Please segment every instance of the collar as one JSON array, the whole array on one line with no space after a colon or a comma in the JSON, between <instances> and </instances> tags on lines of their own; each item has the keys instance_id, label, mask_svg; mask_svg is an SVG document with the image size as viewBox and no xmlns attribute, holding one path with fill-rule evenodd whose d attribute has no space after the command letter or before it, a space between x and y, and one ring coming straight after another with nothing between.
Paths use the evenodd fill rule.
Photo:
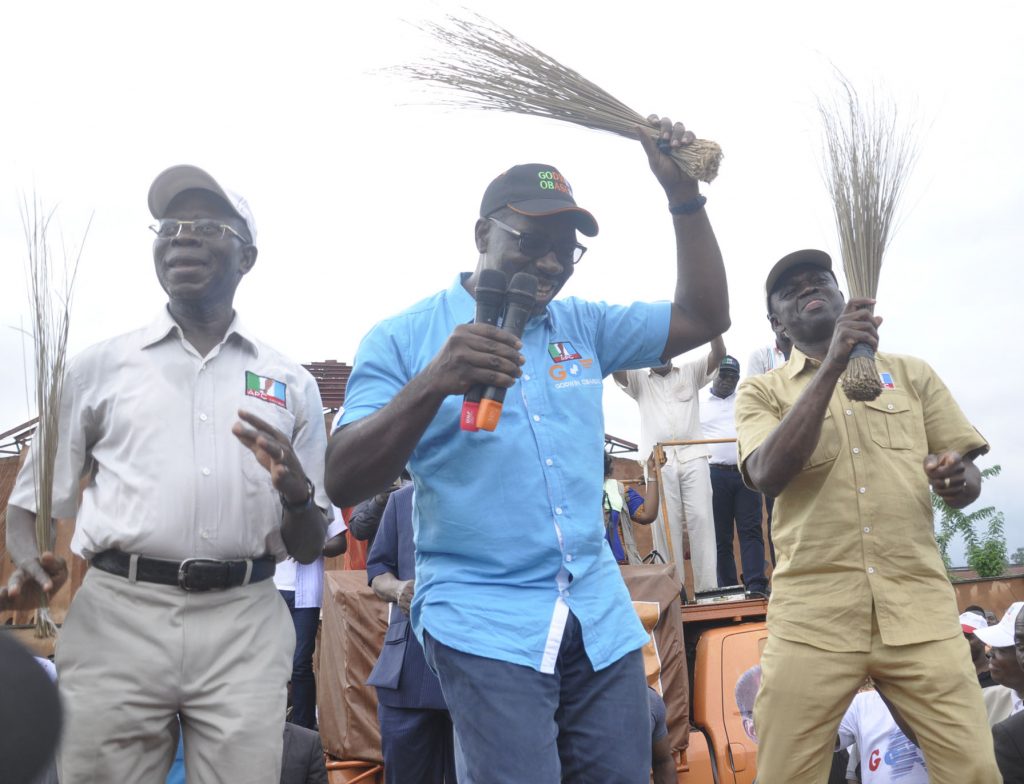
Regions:
<instances>
[{"instance_id":1,"label":"collar","mask_svg":"<svg viewBox=\"0 0 1024 784\"><path fill-rule=\"evenodd\" d=\"M142 330L140 349L148 348L160 342L166 338L173 332L179 340L183 340L183 333L180 326L174 319L165 305L154 320ZM242 342L246 344L255 357L259 357L259 344L254 337L242 323L236 311L221 343L225 343L233 335L237 335Z\"/></svg>"},{"instance_id":2,"label":"collar","mask_svg":"<svg viewBox=\"0 0 1024 784\"><path fill-rule=\"evenodd\" d=\"M810 358L794 345L787 363L783 366L782 371L786 374L787 378L792 379L799 375L808 365L816 370L821 364L820 360Z\"/></svg>"}]
</instances>

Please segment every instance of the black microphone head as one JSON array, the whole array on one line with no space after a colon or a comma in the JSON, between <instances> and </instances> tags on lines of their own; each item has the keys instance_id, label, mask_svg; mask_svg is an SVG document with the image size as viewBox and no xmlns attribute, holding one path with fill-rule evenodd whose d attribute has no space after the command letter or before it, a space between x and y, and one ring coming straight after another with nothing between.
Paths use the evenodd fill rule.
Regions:
<instances>
[{"instance_id":1,"label":"black microphone head","mask_svg":"<svg viewBox=\"0 0 1024 784\"><path fill-rule=\"evenodd\" d=\"M533 305L536 300L536 291L538 284L538 279L533 275L523 272L515 274L512 278L507 291L507 302L523 305Z\"/></svg>"},{"instance_id":2,"label":"black microphone head","mask_svg":"<svg viewBox=\"0 0 1024 784\"><path fill-rule=\"evenodd\" d=\"M480 272L475 290L476 301L500 306L504 299L507 285L507 276L500 270L487 268Z\"/></svg>"}]
</instances>

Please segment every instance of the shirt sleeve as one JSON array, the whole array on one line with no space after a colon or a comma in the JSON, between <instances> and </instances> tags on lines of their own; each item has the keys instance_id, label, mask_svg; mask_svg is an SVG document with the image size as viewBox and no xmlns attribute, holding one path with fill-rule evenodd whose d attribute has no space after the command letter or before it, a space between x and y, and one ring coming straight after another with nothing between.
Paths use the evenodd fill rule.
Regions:
<instances>
[{"instance_id":1,"label":"shirt sleeve","mask_svg":"<svg viewBox=\"0 0 1024 784\"><path fill-rule=\"evenodd\" d=\"M332 506L324 488L325 466L325 457L327 445L327 436L321 396L315 380L308 372L303 369L300 408L295 412L295 422L292 438L292 447L302 466L303 470L314 486L315 503L321 509L326 511L330 518Z\"/></svg>"},{"instance_id":2,"label":"shirt sleeve","mask_svg":"<svg viewBox=\"0 0 1024 784\"><path fill-rule=\"evenodd\" d=\"M98 416L88 402L77 372L77 361L72 361L65 372L59 414L58 435L52 482L52 518L71 518L77 514L81 479L91 461L91 449L99 435ZM37 512L36 473L39 468L36 458L39 450L35 446L42 442L38 428L32 444L28 449L25 459L8 502L33 513Z\"/></svg>"},{"instance_id":3,"label":"shirt sleeve","mask_svg":"<svg viewBox=\"0 0 1024 784\"><path fill-rule=\"evenodd\" d=\"M693 385L694 390L700 390L710 382L715 374L708 372L707 368L708 360L708 354L704 354L698 359L693 360L687 363L684 367L684 374L689 378Z\"/></svg>"},{"instance_id":4,"label":"shirt sleeve","mask_svg":"<svg viewBox=\"0 0 1024 784\"><path fill-rule=\"evenodd\" d=\"M386 406L405 386L411 378L406 366L399 336L395 331L395 321L386 321L375 326L363 339L358 349L351 374L346 387L344 412L335 427L342 427L367 416Z\"/></svg>"},{"instance_id":5,"label":"shirt sleeve","mask_svg":"<svg viewBox=\"0 0 1024 784\"><path fill-rule=\"evenodd\" d=\"M633 399L637 399L639 392L637 381L639 371L635 370L622 371L626 377L626 384L620 383L618 379L614 379L617 386Z\"/></svg>"},{"instance_id":6,"label":"shirt sleeve","mask_svg":"<svg viewBox=\"0 0 1024 784\"><path fill-rule=\"evenodd\" d=\"M766 360L767 353L763 347L754 351L750 355L744 377L756 376L766 373L770 368Z\"/></svg>"},{"instance_id":7,"label":"shirt sleeve","mask_svg":"<svg viewBox=\"0 0 1024 784\"><path fill-rule=\"evenodd\" d=\"M669 302L651 303L634 303L628 306L610 305L603 303L585 303L586 318L596 324L595 337L595 349L604 376L619 370L647 368L661 364L661 358L667 341L671 307Z\"/></svg>"},{"instance_id":8,"label":"shirt sleeve","mask_svg":"<svg viewBox=\"0 0 1024 784\"><path fill-rule=\"evenodd\" d=\"M376 535L367 557L366 566L368 584L372 583L373 579L384 572L388 572L397 577L399 572L398 565L398 549L397 506L394 493L392 493L384 509Z\"/></svg>"},{"instance_id":9,"label":"shirt sleeve","mask_svg":"<svg viewBox=\"0 0 1024 784\"><path fill-rule=\"evenodd\" d=\"M633 488L627 488L627 501L629 513L631 517L636 513L636 511L644 505L644 498Z\"/></svg>"},{"instance_id":10,"label":"shirt sleeve","mask_svg":"<svg viewBox=\"0 0 1024 784\"><path fill-rule=\"evenodd\" d=\"M858 740L859 730L859 709L861 702L858 694L851 703L841 721L838 733L839 737L835 750L846 748Z\"/></svg>"},{"instance_id":11,"label":"shirt sleeve","mask_svg":"<svg viewBox=\"0 0 1024 784\"><path fill-rule=\"evenodd\" d=\"M735 408L735 415L737 434L737 453L743 478L747 486L752 486L745 467L747 458L757 449L778 426L782 418L781 408L778 402L763 383L763 376L745 379L739 386Z\"/></svg>"},{"instance_id":12,"label":"shirt sleeve","mask_svg":"<svg viewBox=\"0 0 1024 784\"><path fill-rule=\"evenodd\" d=\"M921 360L912 360L921 365L913 375L922 404L925 429L929 452L933 454L954 450L965 456L973 452L984 454L990 450L987 442L970 423L944 383L931 367Z\"/></svg>"}]
</instances>

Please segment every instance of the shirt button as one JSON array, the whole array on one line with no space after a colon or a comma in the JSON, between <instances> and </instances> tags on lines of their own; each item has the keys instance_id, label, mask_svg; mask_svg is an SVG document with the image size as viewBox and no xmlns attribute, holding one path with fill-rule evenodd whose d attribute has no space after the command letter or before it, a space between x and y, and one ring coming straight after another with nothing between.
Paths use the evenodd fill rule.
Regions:
<instances>
[{"instance_id":1,"label":"shirt button","mask_svg":"<svg viewBox=\"0 0 1024 784\"><path fill-rule=\"evenodd\" d=\"M863 530L865 534L870 533L871 530L870 527L864 527Z\"/></svg>"},{"instance_id":2,"label":"shirt button","mask_svg":"<svg viewBox=\"0 0 1024 784\"><path fill-rule=\"evenodd\" d=\"M203 530L201 533L201 537L204 539L208 539L210 538L210 534L207 530Z\"/></svg>"},{"instance_id":3,"label":"shirt button","mask_svg":"<svg viewBox=\"0 0 1024 784\"><path fill-rule=\"evenodd\" d=\"M887 406L888 410L893 410L894 407L893 404L888 404Z\"/></svg>"},{"instance_id":4,"label":"shirt button","mask_svg":"<svg viewBox=\"0 0 1024 784\"><path fill-rule=\"evenodd\" d=\"M199 418L203 422L207 421L208 417L205 413L200 413Z\"/></svg>"},{"instance_id":5,"label":"shirt button","mask_svg":"<svg viewBox=\"0 0 1024 784\"><path fill-rule=\"evenodd\" d=\"M858 454L860 453L860 449L858 447L854 447L852 450L853 454Z\"/></svg>"},{"instance_id":6,"label":"shirt button","mask_svg":"<svg viewBox=\"0 0 1024 784\"><path fill-rule=\"evenodd\" d=\"M523 378L524 381L528 381L530 380L530 376L528 374L524 374L522 378Z\"/></svg>"},{"instance_id":7,"label":"shirt button","mask_svg":"<svg viewBox=\"0 0 1024 784\"><path fill-rule=\"evenodd\" d=\"M546 465L548 466L552 466L553 464L553 460L550 458L549 458L545 460Z\"/></svg>"},{"instance_id":8,"label":"shirt button","mask_svg":"<svg viewBox=\"0 0 1024 784\"><path fill-rule=\"evenodd\" d=\"M845 412L846 415L849 416L853 413L851 409L846 409Z\"/></svg>"},{"instance_id":9,"label":"shirt button","mask_svg":"<svg viewBox=\"0 0 1024 784\"><path fill-rule=\"evenodd\" d=\"M535 414L534 416L533 414L533 419L535 422L539 422L541 418L540 416Z\"/></svg>"},{"instance_id":10,"label":"shirt button","mask_svg":"<svg viewBox=\"0 0 1024 784\"><path fill-rule=\"evenodd\" d=\"M560 507L556 507L555 510L556 515L561 515L563 512L562 508Z\"/></svg>"},{"instance_id":11,"label":"shirt button","mask_svg":"<svg viewBox=\"0 0 1024 784\"><path fill-rule=\"evenodd\" d=\"M858 491L858 492L862 494L866 493L866 487L860 487Z\"/></svg>"},{"instance_id":12,"label":"shirt button","mask_svg":"<svg viewBox=\"0 0 1024 784\"><path fill-rule=\"evenodd\" d=\"M204 476L208 476L211 474L211 470L207 467L204 467L201 472Z\"/></svg>"},{"instance_id":13,"label":"shirt button","mask_svg":"<svg viewBox=\"0 0 1024 784\"><path fill-rule=\"evenodd\" d=\"M565 558L566 562L572 562L573 560L573 556L570 552L570 554L566 554Z\"/></svg>"},{"instance_id":14,"label":"shirt button","mask_svg":"<svg viewBox=\"0 0 1024 784\"><path fill-rule=\"evenodd\" d=\"M876 572L875 571L874 567L869 567L868 566L867 571L869 574L873 574Z\"/></svg>"}]
</instances>

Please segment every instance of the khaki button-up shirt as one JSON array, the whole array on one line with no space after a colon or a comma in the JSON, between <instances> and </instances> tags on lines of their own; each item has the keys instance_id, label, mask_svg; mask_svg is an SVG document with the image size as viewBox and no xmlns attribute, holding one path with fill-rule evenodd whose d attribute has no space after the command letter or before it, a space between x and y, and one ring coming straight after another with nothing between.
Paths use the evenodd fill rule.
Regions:
<instances>
[{"instance_id":1,"label":"khaki button-up shirt","mask_svg":"<svg viewBox=\"0 0 1024 784\"><path fill-rule=\"evenodd\" d=\"M323 508L330 506L323 489L326 432L319 389L308 371L252 336L235 317L223 341L202 358L186 340L166 308L148 327L110 339L84 351L69 363L64 382L53 492L54 517L77 517L71 550L87 559L106 549L176 560L192 557L235 559L273 554L279 561L287 555L280 533L282 508L269 474L231 432L240 407L251 411L291 438L297 456L316 489L316 503ZM35 512L34 449L30 449L9 502ZM78 506L80 478L86 471L93 473Z\"/></svg>"},{"instance_id":2,"label":"khaki button-up shirt","mask_svg":"<svg viewBox=\"0 0 1024 784\"><path fill-rule=\"evenodd\" d=\"M955 450L964 455L987 452L988 444L967 420L943 383L927 364L916 358L878 353L877 365L885 388L879 398L868 403L849 401L838 383L826 410L819 442L804 467L777 498L773 518L773 537L778 559L768 617L769 631L783 638L829 650L867 652L870 648L873 608L884 644L903 645L953 637L960 634L954 595L935 542L929 487L922 463L927 454ZM794 348L788 364L777 370L742 382L736 406L739 457L745 481L750 484L745 463L783 419L821 365Z\"/></svg>"}]
</instances>

